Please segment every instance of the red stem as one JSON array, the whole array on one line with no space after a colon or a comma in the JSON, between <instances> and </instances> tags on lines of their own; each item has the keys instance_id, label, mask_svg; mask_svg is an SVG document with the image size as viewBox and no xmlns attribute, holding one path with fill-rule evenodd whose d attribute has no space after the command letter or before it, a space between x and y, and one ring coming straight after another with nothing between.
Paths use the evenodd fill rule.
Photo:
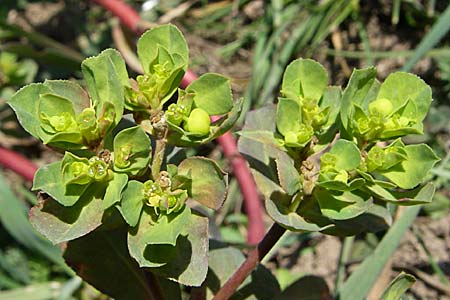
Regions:
<instances>
[{"instance_id":1,"label":"red stem","mask_svg":"<svg viewBox=\"0 0 450 300\"><path fill-rule=\"evenodd\" d=\"M0 165L6 168L10 169L18 174L28 181L33 181L34 175L37 170L37 166L26 158L19 154L13 151L4 148L0 146Z\"/></svg>"},{"instance_id":2,"label":"red stem","mask_svg":"<svg viewBox=\"0 0 450 300\"><path fill-rule=\"evenodd\" d=\"M134 32L141 33L139 27L140 17L138 13L131 7L125 3L120 0L93 0L98 4L107 10L120 19L121 23Z\"/></svg>"},{"instance_id":3,"label":"red stem","mask_svg":"<svg viewBox=\"0 0 450 300\"><path fill-rule=\"evenodd\" d=\"M280 238L284 233L287 230L276 223L274 223L268 232L261 241L256 248L249 252L249 254L247 258L238 269L219 290L213 299L216 300L226 300L230 298L244 281L258 265L259 263L275 244Z\"/></svg>"},{"instance_id":4,"label":"red stem","mask_svg":"<svg viewBox=\"0 0 450 300\"><path fill-rule=\"evenodd\" d=\"M225 155L229 160L233 168L235 177L238 181L244 200L245 209L248 216L248 231L247 242L252 245L255 245L263 238L265 230L263 220L263 209L254 180L245 160L238 151L235 138L228 132L217 139L219 143L222 147ZM139 34L139 29L140 17L138 13L134 11L131 7L119 0L93 0L97 3L117 16L124 25ZM181 83L182 88L188 86L191 82L197 78L196 74L188 69Z\"/></svg>"}]
</instances>

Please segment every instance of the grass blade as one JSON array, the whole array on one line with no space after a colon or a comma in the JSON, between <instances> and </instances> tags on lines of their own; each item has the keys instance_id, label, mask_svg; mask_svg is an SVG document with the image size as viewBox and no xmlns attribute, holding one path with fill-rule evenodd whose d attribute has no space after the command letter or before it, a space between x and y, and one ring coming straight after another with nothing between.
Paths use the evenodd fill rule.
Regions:
<instances>
[{"instance_id":1,"label":"grass blade","mask_svg":"<svg viewBox=\"0 0 450 300\"><path fill-rule=\"evenodd\" d=\"M337 299L344 300L350 299L355 300L362 300L367 295L383 269L386 263L392 255L398 246L401 240L403 235L408 229L416 217L421 207L422 206L413 206L405 209L404 213L401 216L394 224L386 234L372 254L362 263L343 285L337 294Z\"/></svg>"},{"instance_id":2,"label":"grass blade","mask_svg":"<svg viewBox=\"0 0 450 300\"><path fill-rule=\"evenodd\" d=\"M418 61L431 49L445 36L450 29L450 4L432 27L431 29L421 41L416 49L414 54L412 58L405 64L402 70L407 71L411 70Z\"/></svg>"},{"instance_id":3,"label":"grass blade","mask_svg":"<svg viewBox=\"0 0 450 300\"><path fill-rule=\"evenodd\" d=\"M51 261L59 265L70 274L74 274L67 266L62 258L62 254L58 247L54 246L47 240L36 232L29 222L27 215L25 206L21 202L13 193L7 184L4 177L0 173L0 222L11 236L23 245L31 250L36 251L40 253Z\"/></svg>"}]
</instances>

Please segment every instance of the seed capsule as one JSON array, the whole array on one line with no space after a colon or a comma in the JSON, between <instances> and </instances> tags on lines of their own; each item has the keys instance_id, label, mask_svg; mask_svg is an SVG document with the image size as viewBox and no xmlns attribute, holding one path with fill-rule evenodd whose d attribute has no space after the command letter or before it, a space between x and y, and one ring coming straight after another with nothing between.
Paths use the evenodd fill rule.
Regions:
<instances>
[{"instance_id":1,"label":"seed capsule","mask_svg":"<svg viewBox=\"0 0 450 300\"><path fill-rule=\"evenodd\" d=\"M210 125L211 123L210 118L207 112L200 108L196 108L191 112L189 117L185 125L185 130L186 130L198 136L204 136L209 134Z\"/></svg>"}]
</instances>

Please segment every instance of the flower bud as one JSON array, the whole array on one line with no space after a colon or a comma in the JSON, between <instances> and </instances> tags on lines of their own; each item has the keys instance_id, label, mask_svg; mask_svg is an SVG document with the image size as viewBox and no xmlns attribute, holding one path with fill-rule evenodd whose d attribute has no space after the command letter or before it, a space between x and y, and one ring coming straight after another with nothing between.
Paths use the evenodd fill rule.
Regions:
<instances>
[{"instance_id":1,"label":"flower bud","mask_svg":"<svg viewBox=\"0 0 450 300\"><path fill-rule=\"evenodd\" d=\"M77 118L77 123L83 137L89 145L96 142L100 139L97 120L96 117L95 110L91 108L87 108L82 111L82 112Z\"/></svg>"},{"instance_id":2,"label":"flower bud","mask_svg":"<svg viewBox=\"0 0 450 300\"><path fill-rule=\"evenodd\" d=\"M131 149L131 144L127 144L122 146L115 152L114 159L114 165L119 168L125 168L129 167L131 163L130 160L129 160L132 154Z\"/></svg>"},{"instance_id":3,"label":"flower bud","mask_svg":"<svg viewBox=\"0 0 450 300\"><path fill-rule=\"evenodd\" d=\"M345 183L349 182L348 181L348 174L345 170L341 170L334 178L335 181L339 181Z\"/></svg>"},{"instance_id":4,"label":"flower bud","mask_svg":"<svg viewBox=\"0 0 450 300\"><path fill-rule=\"evenodd\" d=\"M297 142L297 133L293 131L290 131L286 133L284 137L285 143L287 146L298 143Z\"/></svg>"},{"instance_id":5,"label":"flower bud","mask_svg":"<svg viewBox=\"0 0 450 300\"><path fill-rule=\"evenodd\" d=\"M48 123L54 131L54 133L61 132L78 131L77 125L72 115L67 112L63 112L62 114L54 116L49 117L44 114L41 114L41 119L42 119Z\"/></svg>"},{"instance_id":6,"label":"flower bud","mask_svg":"<svg viewBox=\"0 0 450 300\"><path fill-rule=\"evenodd\" d=\"M309 125L301 124L300 127L299 131L297 135L297 141L299 144L303 144L308 142L313 136L314 134L314 129Z\"/></svg>"},{"instance_id":7,"label":"flower bud","mask_svg":"<svg viewBox=\"0 0 450 300\"><path fill-rule=\"evenodd\" d=\"M88 173L90 177L96 181L102 181L108 179L108 165L102 160L96 156L93 157L89 159L89 164Z\"/></svg>"},{"instance_id":8,"label":"flower bud","mask_svg":"<svg viewBox=\"0 0 450 300\"><path fill-rule=\"evenodd\" d=\"M177 126L181 124L184 119L186 115L186 110L184 105L181 105L173 103L171 104L170 104L165 114L168 121Z\"/></svg>"},{"instance_id":9,"label":"flower bud","mask_svg":"<svg viewBox=\"0 0 450 300\"><path fill-rule=\"evenodd\" d=\"M332 170L334 170L334 167L336 163L337 159L336 155L335 155L328 152L326 153L324 153L320 158L320 171L322 172L326 172Z\"/></svg>"},{"instance_id":10,"label":"flower bud","mask_svg":"<svg viewBox=\"0 0 450 300\"><path fill-rule=\"evenodd\" d=\"M185 130L189 131L189 132L194 134L197 136L204 136L209 134L210 125L211 123L210 118L207 112L200 108L195 108L197 109L192 110L188 119L184 126Z\"/></svg>"}]
</instances>

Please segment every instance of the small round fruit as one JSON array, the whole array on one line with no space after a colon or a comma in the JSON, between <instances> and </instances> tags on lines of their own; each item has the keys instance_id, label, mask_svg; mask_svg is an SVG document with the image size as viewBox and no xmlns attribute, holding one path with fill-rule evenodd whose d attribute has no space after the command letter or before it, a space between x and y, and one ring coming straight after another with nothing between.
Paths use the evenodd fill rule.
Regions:
<instances>
[{"instance_id":1,"label":"small round fruit","mask_svg":"<svg viewBox=\"0 0 450 300\"><path fill-rule=\"evenodd\" d=\"M190 132L195 134L198 136L204 136L209 134L210 125L211 123L210 118L207 112L204 110L200 108L195 108L190 114L188 119L185 125L185 129Z\"/></svg>"},{"instance_id":2,"label":"small round fruit","mask_svg":"<svg viewBox=\"0 0 450 300\"><path fill-rule=\"evenodd\" d=\"M394 108L391 101L385 98L381 98L374 101L369 104L369 113L372 115L380 115L384 117L388 116L393 110Z\"/></svg>"}]
</instances>

